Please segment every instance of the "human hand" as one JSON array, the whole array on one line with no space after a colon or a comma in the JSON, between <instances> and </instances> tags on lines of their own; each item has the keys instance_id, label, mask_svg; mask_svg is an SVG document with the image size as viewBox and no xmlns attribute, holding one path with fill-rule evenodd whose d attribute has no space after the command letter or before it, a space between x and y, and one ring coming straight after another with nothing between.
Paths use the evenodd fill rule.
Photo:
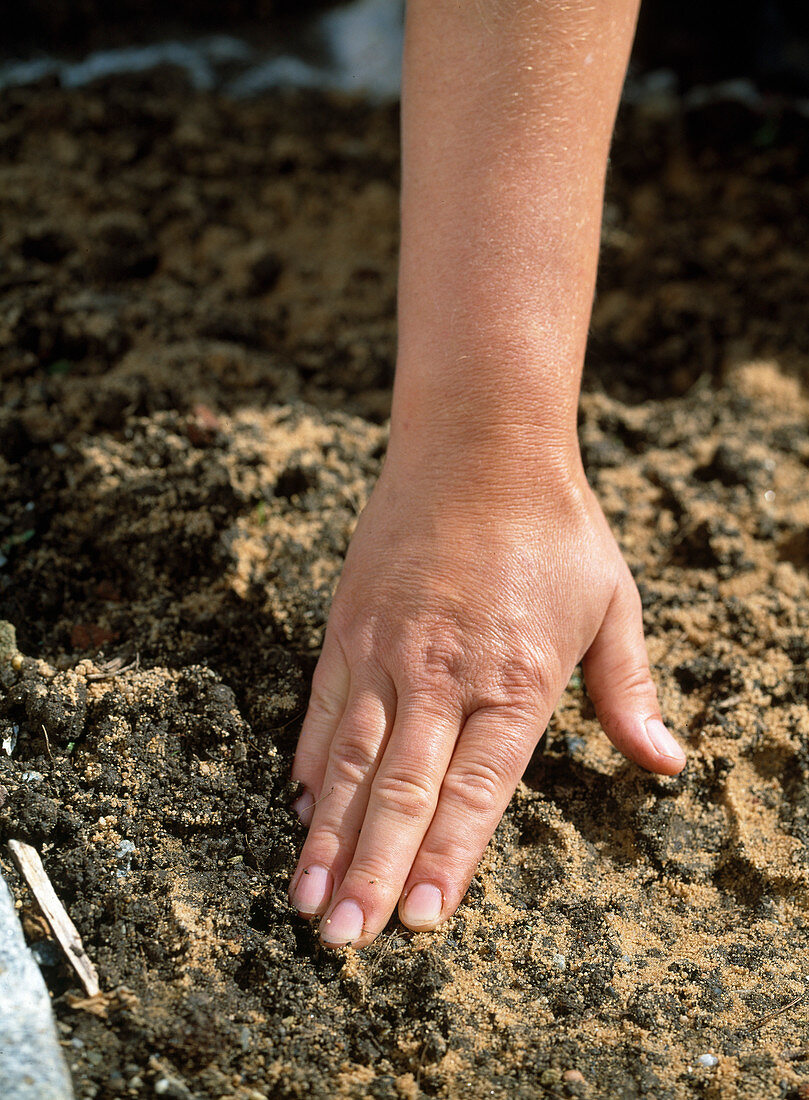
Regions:
<instances>
[{"instance_id":1,"label":"human hand","mask_svg":"<svg viewBox=\"0 0 809 1100\"><path fill-rule=\"evenodd\" d=\"M648 770L673 776L684 767L685 756L662 722L646 656L639 594L600 508L581 473L549 473L525 490L488 492L480 481L407 468L390 457L353 539L335 598L292 773L306 788L295 807L309 831L290 889L290 900L303 916L321 916L320 937L325 944L364 947L383 929L398 903L402 922L416 931L434 927L453 914L576 664L582 659L588 691L604 731L622 753Z\"/></svg>"}]
</instances>

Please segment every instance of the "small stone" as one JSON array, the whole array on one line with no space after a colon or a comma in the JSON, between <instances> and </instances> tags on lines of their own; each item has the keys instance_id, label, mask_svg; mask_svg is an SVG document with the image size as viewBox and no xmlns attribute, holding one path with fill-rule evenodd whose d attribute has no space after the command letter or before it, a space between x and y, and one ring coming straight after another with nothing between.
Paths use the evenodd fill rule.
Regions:
<instances>
[{"instance_id":1,"label":"small stone","mask_svg":"<svg viewBox=\"0 0 809 1100\"><path fill-rule=\"evenodd\" d=\"M132 866L132 855L136 851L136 847L132 841L126 839L121 841L114 854L116 859L120 865L116 870L116 878L120 879L125 877L131 872Z\"/></svg>"},{"instance_id":2,"label":"small stone","mask_svg":"<svg viewBox=\"0 0 809 1100\"><path fill-rule=\"evenodd\" d=\"M717 1065L719 1060L716 1056L710 1053L706 1053L698 1056L697 1059L698 1064L707 1068L711 1068Z\"/></svg>"},{"instance_id":3,"label":"small stone","mask_svg":"<svg viewBox=\"0 0 809 1100\"><path fill-rule=\"evenodd\" d=\"M554 967L562 971L565 971L567 967L566 958L564 955L557 953L552 956L551 961Z\"/></svg>"},{"instance_id":4,"label":"small stone","mask_svg":"<svg viewBox=\"0 0 809 1100\"><path fill-rule=\"evenodd\" d=\"M18 742L19 726L11 723L6 723L3 732L2 739L0 743L5 754L10 757L14 752Z\"/></svg>"},{"instance_id":5,"label":"small stone","mask_svg":"<svg viewBox=\"0 0 809 1100\"><path fill-rule=\"evenodd\" d=\"M581 1072L574 1069L565 1071L562 1075L562 1080L566 1083L571 1083L586 1084L586 1080Z\"/></svg>"},{"instance_id":6,"label":"small stone","mask_svg":"<svg viewBox=\"0 0 809 1100\"><path fill-rule=\"evenodd\" d=\"M214 412L205 404L197 403L193 407L187 419L186 430L190 442L197 447L207 447L214 443L221 428L221 422Z\"/></svg>"},{"instance_id":7,"label":"small stone","mask_svg":"<svg viewBox=\"0 0 809 1100\"><path fill-rule=\"evenodd\" d=\"M587 742L581 737L574 735L567 735L565 741L567 750L570 755L575 755L576 753L584 751L587 747Z\"/></svg>"},{"instance_id":8,"label":"small stone","mask_svg":"<svg viewBox=\"0 0 809 1100\"><path fill-rule=\"evenodd\" d=\"M11 661L18 653L15 627L11 623L4 620L0 620L0 661Z\"/></svg>"}]
</instances>

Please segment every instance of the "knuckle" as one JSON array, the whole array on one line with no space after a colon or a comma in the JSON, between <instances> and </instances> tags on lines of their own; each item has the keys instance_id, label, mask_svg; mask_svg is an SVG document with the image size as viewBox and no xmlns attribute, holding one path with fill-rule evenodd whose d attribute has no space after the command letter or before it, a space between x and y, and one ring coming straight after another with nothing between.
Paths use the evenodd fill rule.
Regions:
<instances>
[{"instance_id":1,"label":"knuckle","mask_svg":"<svg viewBox=\"0 0 809 1100\"><path fill-rule=\"evenodd\" d=\"M377 776L373 789L374 797L382 808L399 816L409 819L422 819L431 815L435 799L429 780L425 777L397 775Z\"/></svg>"},{"instance_id":2,"label":"knuckle","mask_svg":"<svg viewBox=\"0 0 809 1100\"><path fill-rule=\"evenodd\" d=\"M549 661L539 654L527 653L503 659L500 664L496 683L486 699L481 699L481 705L519 707L529 700L533 701L551 694L551 683L553 676Z\"/></svg>"},{"instance_id":3,"label":"knuckle","mask_svg":"<svg viewBox=\"0 0 809 1100\"><path fill-rule=\"evenodd\" d=\"M622 695L635 696L647 696L655 694L655 690L648 664L639 664L618 673L612 685L616 692Z\"/></svg>"},{"instance_id":4,"label":"knuckle","mask_svg":"<svg viewBox=\"0 0 809 1100\"><path fill-rule=\"evenodd\" d=\"M502 663L495 675L489 678L486 683L475 687L473 696L474 708L470 715L482 716L488 712L497 722L498 729L503 728L503 719L508 718L507 725L524 730L536 726L540 715L550 713L565 684L561 668L549 669L547 664L540 659L522 658L515 661Z\"/></svg>"},{"instance_id":5,"label":"knuckle","mask_svg":"<svg viewBox=\"0 0 809 1100\"><path fill-rule=\"evenodd\" d=\"M491 811L499 799L503 785L501 774L496 767L480 760L448 772L442 787L442 799L446 797L461 807L463 811L472 815L484 814Z\"/></svg>"},{"instance_id":6,"label":"knuckle","mask_svg":"<svg viewBox=\"0 0 809 1100\"><path fill-rule=\"evenodd\" d=\"M453 633L445 630L436 634L423 646L421 663L424 673L429 679L446 680L456 680L463 674L468 663L466 648Z\"/></svg>"},{"instance_id":7,"label":"knuckle","mask_svg":"<svg viewBox=\"0 0 809 1100\"><path fill-rule=\"evenodd\" d=\"M500 680L504 689L511 694L521 694L528 690L533 690L546 679L545 661L538 655L529 652L518 656L512 656L504 660L501 665Z\"/></svg>"},{"instance_id":8,"label":"knuckle","mask_svg":"<svg viewBox=\"0 0 809 1100\"><path fill-rule=\"evenodd\" d=\"M342 711L342 700L335 694L317 687L313 683L307 711L306 720L310 722L325 719L332 722L338 721Z\"/></svg>"},{"instance_id":9,"label":"knuckle","mask_svg":"<svg viewBox=\"0 0 809 1100\"><path fill-rule=\"evenodd\" d=\"M363 782L376 765L377 755L376 743L358 734L345 734L335 741L332 749L330 762L334 770L336 778L354 784Z\"/></svg>"},{"instance_id":10,"label":"knuckle","mask_svg":"<svg viewBox=\"0 0 809 1100\"><path fill-rule=\"evenodd\" d=\"M347 846L346 838L341 837L334 827L324 823L316 826L311 829L300 857L300 865L305 866L312 862L322 862L335 873L339 870L337 865L340 859L344 857Z\"/></svg>"},{"instance_id":11,"label":"knuckle","mask_svg":"<svg viewBox=\"0 0 809 1100\"><path fill-rule=\"evenodd\" d=\"M454 632L438 625L429 624L429 629L418 630L417 637L408 639L397 646L392 656L399 682L414 694L422 693L428 696L444 690L449 686L468 679L470 662L468 649Z\"/></svg>"},{"instance_id":12,"label":"knuckle","mask_svg":"<svg viewBox=\"0 0 809 1100\"><path fill-rule=\"evenodd\" d=\"M354 671L366 666L373 666L378 659L381 640L385 637L387 632L383 618L379 613L366 609L359 612L355 604L336 600L331 609L328 626L334 626L341 650L348 665Z\"/></svg>"}]
</instances>

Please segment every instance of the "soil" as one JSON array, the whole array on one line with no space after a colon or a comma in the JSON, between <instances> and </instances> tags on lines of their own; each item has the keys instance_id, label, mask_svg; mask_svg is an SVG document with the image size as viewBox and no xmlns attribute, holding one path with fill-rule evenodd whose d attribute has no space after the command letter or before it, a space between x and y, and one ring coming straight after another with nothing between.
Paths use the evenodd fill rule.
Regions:
<instances>
[{"instance_id":1,"label":"soil","mask_svg":"<svg viewBox=\"0 0 809 1100\"><path fill-rule=\"evenodd\" d=\"M666 719L689 748L683 776L661 780L626 763L609 745L575 676L456 916L436 933L413 935L395 923L365 952L328 952L289 910L285 890L303 834L290 808L289 766L339 564L383 457L393 355L398 157L396 111L305 93L240 104L193 92L171 70L68 92L50 83L5 93L0 102L0 379L0 617L17 628L0 630L0 833L35 843L101 977L102 997L84 1000L5 853L0 859L50 987L78 1097L367 1097L802 1098L808 1091L809 816L809 391L809 122L783 103L760 115L737 103L647 105L624 110L612 158L600 280L580 422L586 466L643 592L649 647Z\"/></svg>"},{"instance_id":2,"label":"soil","mask_svg":"<svg viewBox=\"0 0 809 1100\"><path fill-rule=\"evenodd\" d=\"M102 0L29 0L23 5L13 5L5 14L3 42L0 51L23 56L40 53L45 50L83 54L94 48L131 47L134 42L177 35L181 37L209 33L247 33L252 42L271 41L274 34L292 24L299 25L301 18L340 1L336 0L172 0L167 4L158 0L120 0L113 7Z\"/></svg>"}]
</instances>

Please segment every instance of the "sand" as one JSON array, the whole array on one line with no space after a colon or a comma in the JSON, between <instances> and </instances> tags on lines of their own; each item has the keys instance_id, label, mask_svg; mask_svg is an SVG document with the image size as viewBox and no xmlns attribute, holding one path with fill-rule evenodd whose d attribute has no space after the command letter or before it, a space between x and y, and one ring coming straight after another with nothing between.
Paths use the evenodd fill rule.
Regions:
<instances>
[{"instance_id":1,"label":"sand","mask_svg":"<svg viewBox=\"0 0 809 1100\"><path fill-rule=\"evenodd\" d=\"M44 966L79 1097L511 1097L800 1098L809 1084L807 790L809 759L809 300L809 123L787 107L759 117L738 106L624 112L611 163L602 263L579 428L587 470L638 581L664 716L688 748L689 765L678 779L654 778L621 759L602 735L577 675L568 688L456 917L436 933L413 935L394 922L368 951L329 953L288 909L285 889L303 834L290 809L288 771L340 561L383 458L393 362L398 153L395 111L305 94L238 105L193 92L170 70L68 93L48 84L6 93L0 103L0 381L0 617L17 628L0 646L0 739L16 746L0 756L0 833L35 843L99 970L105 997L88 1006L56 953L8 859L0 857Z\"/></svg>"}]
</instances>

